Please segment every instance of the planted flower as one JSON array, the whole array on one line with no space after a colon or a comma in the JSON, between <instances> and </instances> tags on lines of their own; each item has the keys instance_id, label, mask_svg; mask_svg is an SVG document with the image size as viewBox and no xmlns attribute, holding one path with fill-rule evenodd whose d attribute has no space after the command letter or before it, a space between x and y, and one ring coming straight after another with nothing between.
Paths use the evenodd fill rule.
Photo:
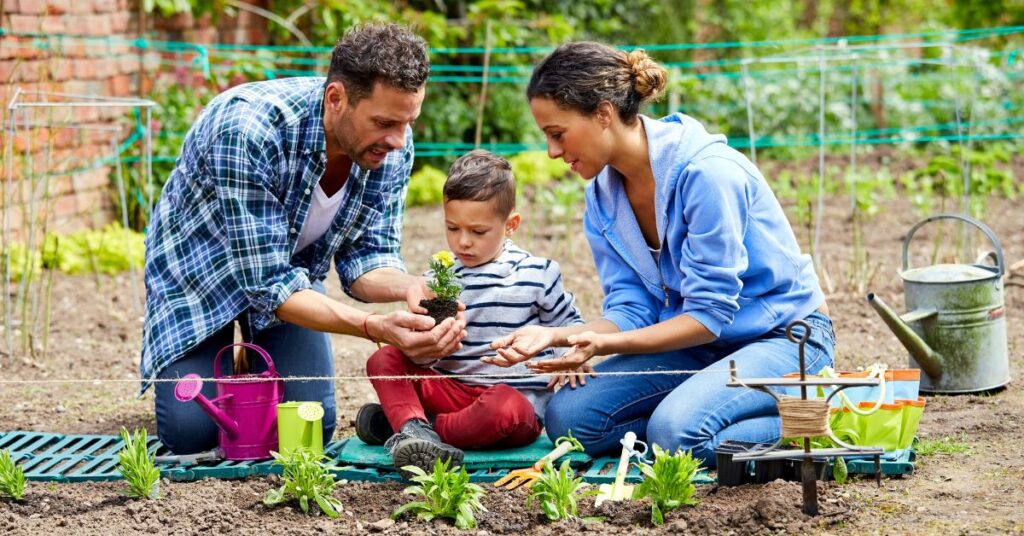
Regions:
<instances>
[{"instance_id":1,"label":"planted flower","mask_svg":"<svg viewBox=\"0 0 1024 536\"><path fill-rule=\"evenodd\" d=\"M149 452L146 429L138 429L131 435L126 428L122 426L120 433L124 446L118 453L119 469L128 485L127 493L130 497L142 499L154 499L158 497L158 484L160 472L155 466L155 456Z\"/></svg>"},{"instance_id":2,"label":"planted flower","mask_svg":"<svg viewBox=\"0 0 1024 536\"><path fill-rule=\"evenodd\" d=\"M459 277L453 270L455 259L451 251L443 250L434 255L429 262L430 274L427 283L429 289L434 293L436 297L428 300L421 300L420 305L428 310L428 315L435 319L436 324L447 318L456 316L457 310L457 300L462 287L458 282Z\"/></svg>"},{"instance_id":3,"label":"planted flower","mask_svg":"<svg viewBox=\"0 0 1024 536\"><path fill-rule=\"evenodd\" d=\"M413 474L412 480L416 484L406 488L403 493L420 498L401 506L392 513L391 518L396 519L406 512L413 512L421 520L429 522L437 518L453 519L456 527L464 530L476 527L475 512L487 510L480 501L486 492L478 485L469 482L470 476L464 467L449 468L449 460L442 461L438 458L435 462L432 472L428 474L418 467L410 465L403 468Z\"/></svg>"},{"instance_id":4,"label":"planted flower","mask_svg":"<svg viewBox=\"0 0 1024 536\"><path fill-rule=\"evenodd\" d=\"M271 455L275 458L275 464L283 467L282 478L283 486L268 491L263 501L266 505L275 505L291 501L296 501L303 512L308 513L312 505L316 505L327 517L338 518L342 505L332 494L336 481L330 467L322 463L326 457L304 446L300 446L289 450L285 455L272 451Z\"/></svg>"}]
</instances>

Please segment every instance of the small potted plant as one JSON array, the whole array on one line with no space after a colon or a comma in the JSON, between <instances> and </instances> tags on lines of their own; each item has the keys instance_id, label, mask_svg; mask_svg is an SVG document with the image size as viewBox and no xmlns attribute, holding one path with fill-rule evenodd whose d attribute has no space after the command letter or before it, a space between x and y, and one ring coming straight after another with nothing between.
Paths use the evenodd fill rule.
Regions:
<instances>
[{"instance_id":1,"label":"small potted plant","mask_svg":"<svg viewBox=\"0 0 1024 536\"><path fill-rule=\"evenodd\" d=\"M463 287L458 282L459 278L452 269L456 260L450 251L444 250L435 254L429 262L430 276L427 282L428 288L435 294L435 298L420 301L420 305L428 311L428 315L435 319L438 324L447 318L456 316L457 310L457 299Z\"/></svg>"}]
</instances>

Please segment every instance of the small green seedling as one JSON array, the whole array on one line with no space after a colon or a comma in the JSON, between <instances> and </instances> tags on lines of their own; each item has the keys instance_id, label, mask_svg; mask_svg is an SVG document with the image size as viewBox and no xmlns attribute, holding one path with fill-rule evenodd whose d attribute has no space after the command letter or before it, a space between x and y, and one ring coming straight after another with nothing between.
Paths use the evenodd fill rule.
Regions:
<instances>
[{"instance_id":1,"label":"small green seedling","mask_svg":"<svg viewBox=\"0 0 1024 536\"><path fill-rule=\"evenodd\" d=\"M653 464L639 464L639 468L645 479L634 489L633 498L638 499L648 497L652 500L652 522L656 525L664 524L664 514L683 505L693 505L698 502L693 497L695 490L693 479L700 467L700 461L693 458L691 452L678 450L673 455L656 445L652 445L655 458Z\"/></svg>"},{"instance_id":2,"label":"small green seedling","mask_svg":"<svg viewBox=\"0 0 1024 536\"><path fill-rule=\"evenodd\" d=\"M271 451L275 464L283 466L282 478L283 484L280 488L268 491L263 501L265 505L276 505L291 500L297 500L302 512L309 513L310 501L317 505L323 513L332 518L337 518L342 507L341 502L331 495L336 483L334 476L330 471L331 467L322 463L326 456L316 453L304 446L297 446L284 455Z\"/></svg>"},{"instance_id":3,"label":"small green seedling","mask_svg":"<svg viewBox=\"0 0 1024 536\"><path fill-rule=\"evenodd\" d=\"M485 493L481 486L469 482L469 475L463 466L449 470L449 461L435 460L432 473L428 474L421 469L410 465L402 468L414 475L411 480L417 484L406 488L402 493L416 496L420 496L423 500L412 501L401 506L392 513L391 518L396 519L405 512L412 510L420 520L430 521L436 518L454 519L457 529L470 529L476 527L475 512L487 510L480 502Z\"/></svg>"},{"instance_id":4,"label":"small green seedling","mask_svg":"<svg viewBox=\"0 0 1024 536\"><path fill-rule=\"evenodd\" d=\"M145 499L158 497L158 490L156 486L159 480L160 472L155 466L155 455L150 454L147 447L147 434L145 429L138 429L131 435L125 427L121 427L120 434L125 446L118 452L119 464L119 470L129 486L127 493L130 497Z\"/></svg>"},{"instance_id":5,"label":"small green seedling","mask_svg":"<svg viewBox=\"0 0 1024 536\"><path fill-rule=\"evenodd\" d=\"M4 450L0 452L0 493L10 497L16 501L22 500L26 486L26 482L23 469L14 462L10 455L9 451Z\"/></svg>"},{"instance_id":6,"label":"small green seedling","mask_svg":"<svg viewBox=\"0 0 1024 536\"><path fill-rule=\"evenodd\" d=\"M576 518L578 510L578 502L580 498L595 495L597 490L582 491L586 486L582 477L576 477L569 460L564 460L558 470L554 469L551 463L545 463L542 474L532 485L525 506L530 507L535 503L539 504L542 511L549 520L554 521Z\"/></svg>"}]
</instances>

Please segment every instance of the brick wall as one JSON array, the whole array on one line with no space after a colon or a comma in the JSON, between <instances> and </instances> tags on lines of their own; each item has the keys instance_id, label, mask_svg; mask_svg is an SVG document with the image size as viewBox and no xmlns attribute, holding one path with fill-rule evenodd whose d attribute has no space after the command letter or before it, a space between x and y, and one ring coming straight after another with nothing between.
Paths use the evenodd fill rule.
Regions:
<instances>
[{"instance_id":1,"label":"brick wall","mask_svg":"<svg viewBox=\"0 0 1024 536\"><path fill-rule=\"evenodd\" d=\"M159 57L150 52L144 56L130 41L140 35L137 0L0 0L0 24L6 32L0 38L0 128L6 129L9 119L7 106L16 89L106 97L139 97L141 87L159 70ZM114 166L109 164L112 153L111 138L116 135L121 141L131 132L130 107L118 108L79 107L75 108L33 109L29 122L59 125L55 128L20 129L14 138L13 178L15 184L10 195L11 217L16 236L21 237L30 213L56 232L68 232L84 227L95 227L115 219L111 175ZM167 19L152 15L145 16L148 38L197 43L230 42L267 43L267 21L239 9L237 17L193 17L183 14ZM8 156L0 151L0 177L7 178ZM56 39L58 34L95 37ZM118 38L113 45L100 39L109 36ZM117 135L107 130L119 126L123 129ZM265 8L266 0L249 0ZM18 36L22 34L36 34L39 38ZM34 177L33 181L21 180L28 175ZM61 100L52 95L46 100ZM39 100L26 95L25 100Z\"/></svg>"}]
</instances>

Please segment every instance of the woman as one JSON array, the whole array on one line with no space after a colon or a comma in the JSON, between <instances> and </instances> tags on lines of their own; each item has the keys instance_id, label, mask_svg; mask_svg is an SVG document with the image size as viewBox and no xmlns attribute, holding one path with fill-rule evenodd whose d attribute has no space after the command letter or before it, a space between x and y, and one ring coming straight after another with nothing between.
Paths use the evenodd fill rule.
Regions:
<instances>
[{"instance_id":1,"label":"woman","mask_svg":"<svg viewBox=\"0 0 1024 536\"><path fill-rule=\"evenodd\" d=\"M549 346L573 346L563 358L527 364L536 372L547 373L584 366L594 356L618 354L595 366L597 372L700 371L691 373L598 376L584 387L559 390L546 411L547 432L552 439L571 431L592 455L613 450L628 430L668 450L690 450L708 466L714 466L714 450L723 440L772 441L780 435L779 417L772 397L754 390L726 387L728 362L734 359L742 377L778 377L798 369L797 347L785 337L786 325L801 318L813 328L806 352L808 370L813 372L833 363L834 333L810 257L802 254L782 209L757 168L745 157L728 146L723 135L709 135L699 122L680 113L656 120L638 114L639 107L665 89L666 71L641 51L626 53L595 42L565 43L542 61L532 74L527 93L534 118L546 136L550 158L561 158L587 181L584 225L605 295L602 319L581 326L557 328L527 327L492 343L498 355L487 361L506 366L523 361Z\"/></svg>"}]
</instances>

